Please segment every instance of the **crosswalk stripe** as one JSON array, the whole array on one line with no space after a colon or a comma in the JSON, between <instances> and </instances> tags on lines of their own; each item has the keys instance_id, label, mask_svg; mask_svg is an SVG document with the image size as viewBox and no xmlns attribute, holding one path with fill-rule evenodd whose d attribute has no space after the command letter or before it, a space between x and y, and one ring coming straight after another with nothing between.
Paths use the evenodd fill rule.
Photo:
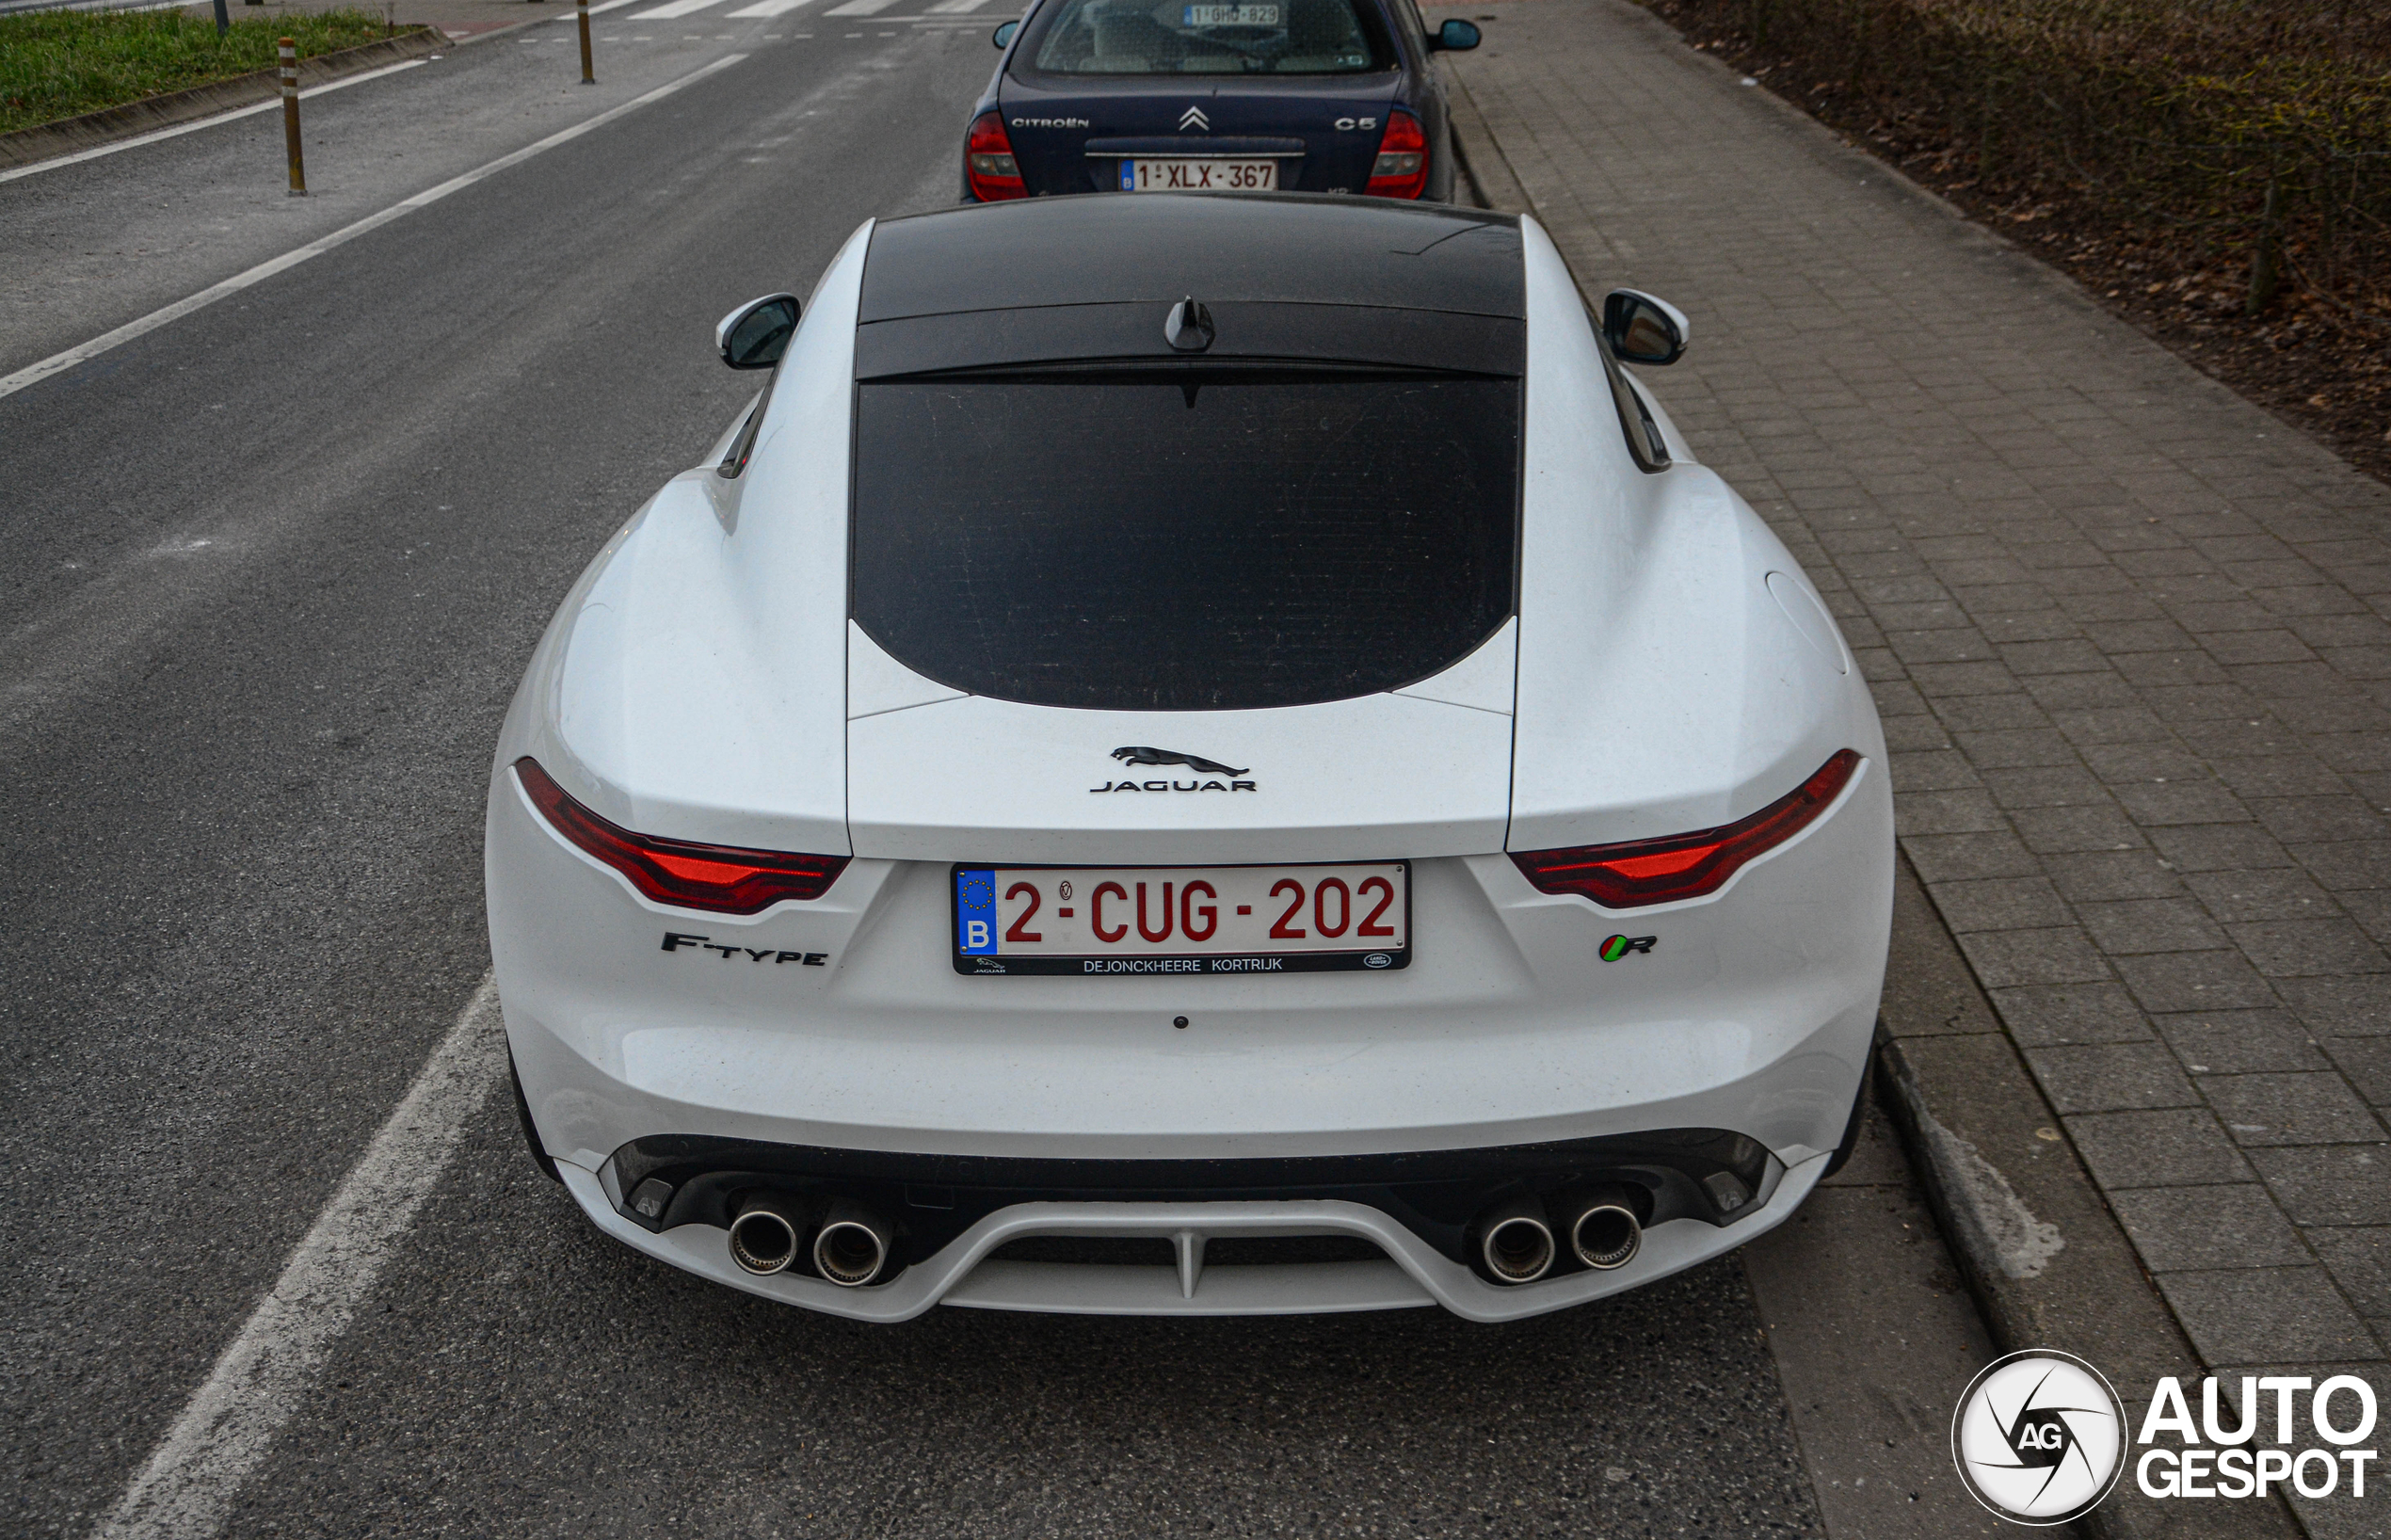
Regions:
<instances>
[{"instance_id":1,"label":"crosswalk stripe","mask_svg":"<svg viewBox=\"0 0 2391 1540\"><path fill-rule=\"evenodd\" d=\"M826 16L842 17L862 17L875 15L894 4L897 0L846 0L846 3L838 6L826 12Z\"/></svg>"},{"instance_id":2,"label":"crosswalk stripe","mask_svg":"<svg viewBox=\"0 0 2391 1540\"><path fill-rule=\"evenodd\" d=\"M666 4L633 13L628 20L671 19L686 16L720 4L723 0L669 0Z\"/></svg>"},{"instance_id":3,"label":"crosswalk stripe","mask_svg":"<svg viewBox=\"0 0 2391 1540\"><path fill-rule=\"evenodd\" d=\"M760 2L728 13L728 19L764 19L779 16L809 4L811 0L760 0Z\"/></svg>"},{"instance_id":4,"label":"crosswalk stripe","mask_svg":"<svg viewBox=\"0 0 2391 1540\"><path fill-rule=\"evenodd\" d=\"M936 15L963 14L976 10L986 4L987 0L939 0L928 8L928 14Z\"/></svg>"}]
</instances>

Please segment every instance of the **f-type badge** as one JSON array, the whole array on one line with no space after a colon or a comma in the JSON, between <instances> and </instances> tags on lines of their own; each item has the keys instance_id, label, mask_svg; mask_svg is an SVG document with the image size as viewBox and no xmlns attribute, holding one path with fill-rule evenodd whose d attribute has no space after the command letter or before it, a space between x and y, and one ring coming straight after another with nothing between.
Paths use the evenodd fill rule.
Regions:
<instances>
[{"instance_id":1,"label":"f-type badge","mask_svg":"<svg viewBox=\"0 0 2391 1540\"><path fill-rule=\"evenodd\" d=\"M1183 782L1164 779L1139 781L1125 779L1090 788L1091 793L1146 792L1256 792L1256 781L1241 778L1248 773L1199 756L1142 746L1127 746L1112 750L1112 757L1130 765L1184 765L1199 778Z\"/></svg>"}]
</instances>

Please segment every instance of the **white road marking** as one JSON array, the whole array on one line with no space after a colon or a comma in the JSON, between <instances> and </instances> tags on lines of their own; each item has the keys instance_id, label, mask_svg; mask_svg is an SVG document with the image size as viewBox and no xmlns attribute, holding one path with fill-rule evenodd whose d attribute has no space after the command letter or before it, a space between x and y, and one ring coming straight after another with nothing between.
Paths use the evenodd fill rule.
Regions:
<instances>
[{"instance_id":1,"label":"white road marking","mask_svg":"<svg viewBox=\"0 0 2391 1540\"><path fill-rule=\"evenodd\" d=\"M964 14L976 10L986 4L987 0L939 0L928 8L928 15Z\"/></svg>"},{"instance_id":2,"label":"white road marking","mask_svg":"<svg viewBox=\"0 0 2391 1540\"><path fill-rule=\"evenodd\" d=\"M440 1179L469 1121L502 1078L505 1062L494 981L487 974L382 1128L290 1257L286 1266L97 1532L106 1540L203 1540L217 1533L242 1484L256 1469Z\"/></svg>"},{"instance_id":3,"label":"white road marking","mask_svg":"<svg viewBox=\"0 0 2391 1540\"><path fill-rule=\"evenodd\" d=\"M896 0L846 0L846 3L835 7L824 14L836 17L859 16L872 16L896 3Z\"/></svg>"},{"instance_id":4,"label":"white road marking","mask_svg":"<svg viewBox=\"0 0 2391 1540\"><path fill-rule=\"evenodd\" d=\"M634 13L631 20L672 19L686 16L709 8L722 0L668 0L668 3Z\"/></svg>"},{"instance_id":5,"label":"white road marking","mask_svg":"<svg viewBox=\"0 0 2391 1540\"><path fill-rule=\"evenodd\" d=\"M797 9L810 2L810 0L760 0L760 2L728 13L728 19L757 19L777 17Z\"/></svg>"},{"instance_id":6,"label":"white road marking","mask_svg":"<svg viewBox=\"0 0 2391 1540\"><path fill-rule=\"evenodd\" d=\"M0 171L0 184L59 168L80 163L280 108L281 101L278 95L264 102L25 166ZM298 95L304 100L417 67L427 60L414 58L345 77L302 90Z\"/></svg>"},{"instance_id":7,"label":"white road marking","mask_svg":"<svg viewBox=\"0 0 2391 1540\"><path fill-rule=\"evenodd\" d=\"M66 351L0 378L0 398L75 366L311 259L667 96L695 82L744 60L746 54L730 54L632 100L409 199Z\"/></svg>"}]
</instances>

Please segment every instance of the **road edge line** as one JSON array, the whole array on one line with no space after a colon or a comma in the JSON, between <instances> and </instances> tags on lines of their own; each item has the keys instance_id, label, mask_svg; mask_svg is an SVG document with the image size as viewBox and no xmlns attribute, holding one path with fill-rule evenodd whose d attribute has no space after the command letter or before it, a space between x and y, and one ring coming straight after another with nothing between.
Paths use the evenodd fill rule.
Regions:
<instances>
[{"instance_id":1,"label":"road edge line","mask_svg":"<svg viewBox=\"0 0 2391 1540\"><path fill-rule=\"evenodd\" d=\"M36 124L0 136L0 164L17 174L69 163L189 123L221 120L230 110L281 99L278 70L268 67ZM310 89L379 70L395 60L436 57L448 41L437 28L411 24L406 31L358 45L311 56L299 62L300 78Z\"/></svg>"},{"instance_id":2,"label":"road edge line","mask_svg":"<svg viewBox=\"0 0 2391 1540\"><path fill-rule=\"evenodd\" d=\"M0 184L75 165L280 108L279 94L261 101L119 140L0 171ZM343 77L300 90L302 101L421 66L430 60L418 56Z\"/></svg>"},{"instance_id":3,"label":"road edge line","mask_svg":"<svg viewBox=\"0 0 2391 1540\"><path fill-rule=\"evenodd\" d=\"M96 1532L105 1540L198 1540L217 1533L240 1488L258 1467L449 1163L466 1125L501 1080L505 1060L494 975L487 973L373 1140L293 1252L276 1280Z\"/></svg>"},{"instance_id":4,"label":"road edge line","mask_svg":"<svg viewBox=\"0 0 2391 1540\"><path fill-rule=\"evenodd\" d=\"M0 377L0 399L78 365L342 245L664 98L746 58L746 54L730 54L608 110L437 185L280 256L262 263L89 341Z\"/></svg>"}]
</instances>

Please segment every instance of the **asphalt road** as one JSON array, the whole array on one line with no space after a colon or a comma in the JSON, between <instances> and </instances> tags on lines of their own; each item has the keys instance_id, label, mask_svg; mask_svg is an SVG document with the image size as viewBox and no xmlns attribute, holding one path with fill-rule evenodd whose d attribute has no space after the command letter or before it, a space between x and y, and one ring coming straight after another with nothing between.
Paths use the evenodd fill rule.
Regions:
<instances>
[{"instance_id":1,"label":"asphalt road","mask_svg":"<svg viewBox=\"0 0 2391 1540\"><path fill-rule=\"evenodd\" d=\"M578 88L567 26L538 26L310 104L311 201L285 200L271 115L0 185L1 376L734 53L746 56L700 82L0 402L0 1051L7 1055L0 1323L0 1532L92 1534L201 1383L484 975L479 824L490 742L538 628L606 534L728 425L748 390L711 358L707 329L734 301L810 281L861 219L949 202L961 118L993 61L985 19L962 28L897 17L602 22L602 87ZM1952 1535L1991 1530L1950 1479L1942 1420L1985 1347L1893 1147L1878 1133L1848 1177L1764 1245L1624 1298L1501 1329L1425 1312L1255 1322L1146 1322L940 1311L904 1328L860 1328L717 1290L604 1242L525 1161L503 1095L470 1117L456 1160L224 1515L224 1534L1707 1534Z\"/></svg>"}]
</instances>

